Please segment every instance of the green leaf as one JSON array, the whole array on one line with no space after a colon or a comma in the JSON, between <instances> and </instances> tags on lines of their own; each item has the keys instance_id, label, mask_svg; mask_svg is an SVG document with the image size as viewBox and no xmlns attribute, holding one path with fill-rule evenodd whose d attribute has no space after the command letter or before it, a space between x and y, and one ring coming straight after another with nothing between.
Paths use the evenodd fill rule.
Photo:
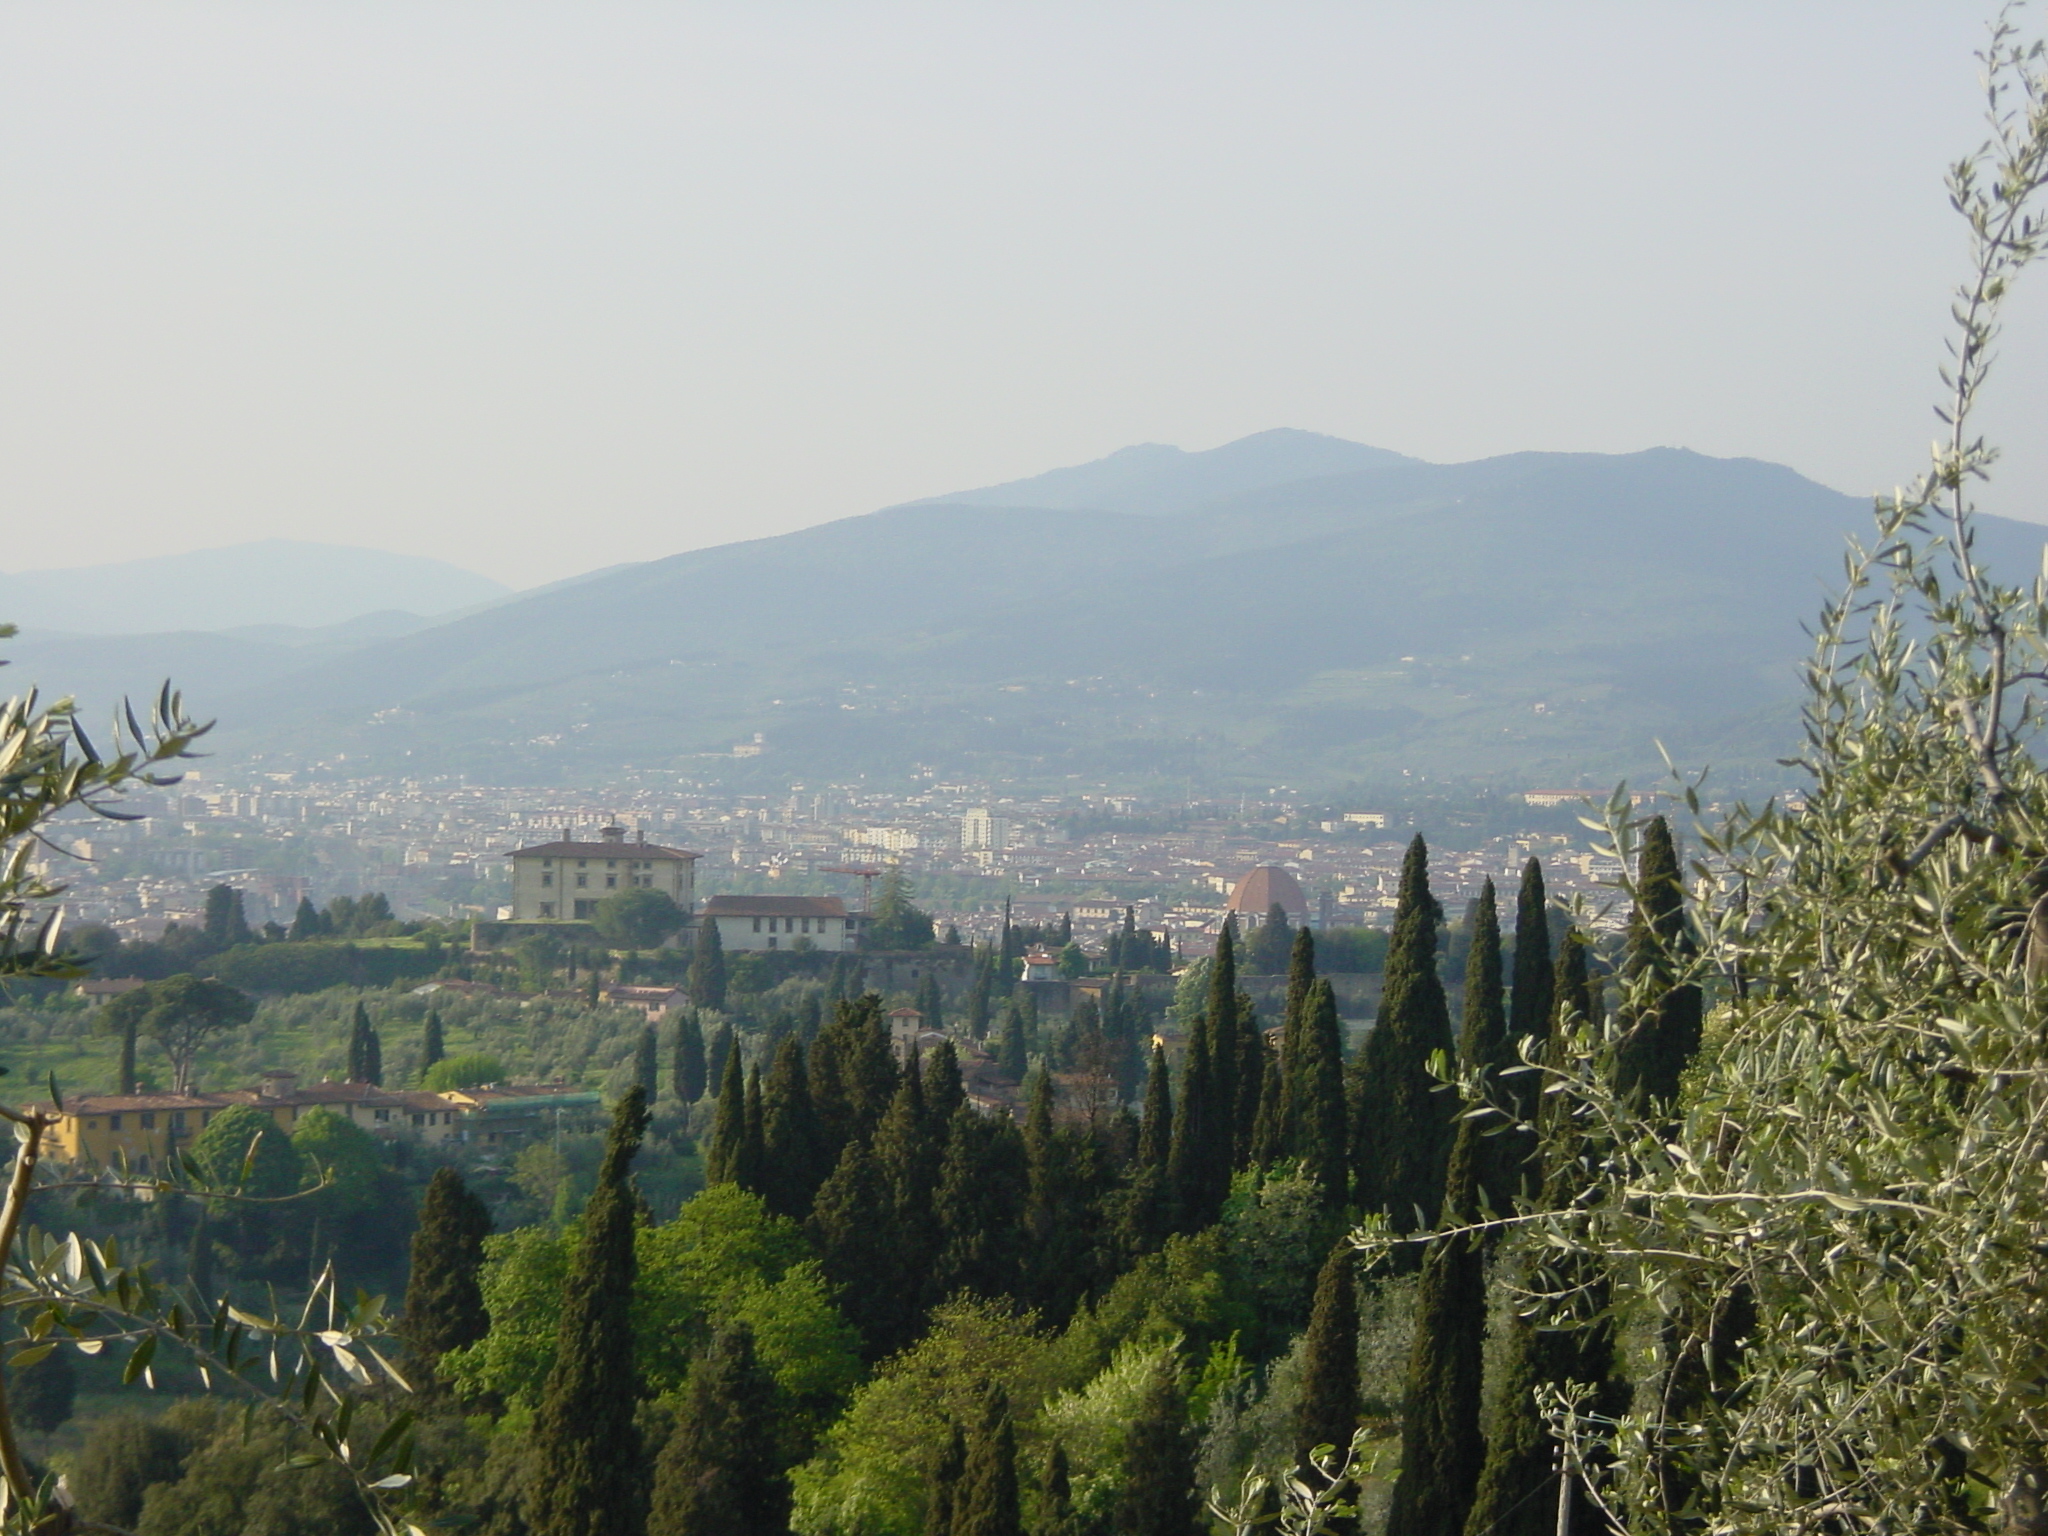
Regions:
<instances>
[{"instance_id":1,"label":"green leaf","mask_svg":"<svg viewBox=\"0 0 2048 1536\"><path fill-rule=\"evenodd\" d=\"M156 1350L157 1342L156 1335L152 1333L145 1336L137 1346L124 1366L122 1377L123 1385L132 1384L149 1366Z\"/></svg>"}]
</instances>

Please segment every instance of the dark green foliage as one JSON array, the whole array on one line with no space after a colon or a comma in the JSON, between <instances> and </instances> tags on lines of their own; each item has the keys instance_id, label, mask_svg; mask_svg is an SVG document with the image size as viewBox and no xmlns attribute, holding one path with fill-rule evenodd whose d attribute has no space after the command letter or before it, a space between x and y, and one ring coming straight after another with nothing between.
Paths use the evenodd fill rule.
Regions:
<instances>
[{"instance_id":1,"label":"dark green foliage","mask_svg":"<svg viewBox=\"0 0 2048 1536\"><path fill-rule=\"evenodd\" d=\"M1262 1076L1259 1100L1253 1128L1250 1160L1253 1167L1267 1169L1286 1155L1282 1132L1282 1077L1278 1057L1269 1053Z\"/></svg>"},{"instance_id":2,"label":"dark green foliage","mask_svg":"<svg viewBox=\"0 0 2048 1536\"><path fill-rule=\"evenodd\" d=\"M363 1003L359 1000L354 1006L348 1049L347 1066L348 1082L381 1084L381 1040L373 1026Z\"/></svg>"},{"instance_id":3,"label":"dark green foliage","mask_svg":"<svg viewBox=\"0 0 2048 1536\"><path fill-rule=\"evenodd\" d=\"M203 924L205 939L217 950L251 942L252 936L246 920L242 894L230 886L219 884L206 891Z\"/></svg>"},{"instance_id":4,"label":"dark green foliage","mask_svg":"<svg viewBox=\"0 0 2048 1536\"><path fill-rule=\"evenodd\" d=\"M780 1041L763 1089L763 1150L762 1193L775 1213L799 1220L807 1215L819 1186L830 1171L825 1164L803 1046L791 1036Z\"/></svg>"},{"instance_id":5,"label":"dark green foliage","mask_svg":"<svg viewBox=\"0 0 2048 1536\"><path fill-rule=\"evenodd\" d=\"M299 900L291 923L287 931L287 939L294 942L305 941L320 937L323 931L320 915L308 897L302 896Z\"/></svg>"},{"instance_id":6,"label":"dark green foliage","mask_svg":"<svg viewBox=\"0 0 2048 1536\"><path fill-rule=\"evenodd\" d=\"M1028 1070L1028 1057L1025 1022L1019 1009L1012 1005L1004 1008L995 1057L999 1070L1006 1076L1021 1083Z\"/></svg>"},{"instance_id":7,"label":"dark green foliage","mask_svg":"<svg viewBox=\"0 0 2048 1536\"><path fill-rule=\"evenodd\" d=\"M556 1350L531 1430L524 1509L531 1536L620 1536L640 1530L644 1516L641 1446L633 1415L640 1388L629 1312L635 1277L634 1227L638 1202L628 1174L648 1122L644 1096L636 1085L617 1103L594 1190L586 1205L567 1279Z\"/></svg>"},{"instance_id":8,"label":"dark green foliage","mask_svg":"<svg viewBox=\"0 0 2048 1536\"><path fill-rule=\"evenodd\" d=\"M1195 1438L1186 1421L1186 1405L1175 1363L1170 1355L1162 1354L1126 1436L1123 1483L1112 1526L1118 1536L1194 1536L1201 1530L1196 1493Z\"/></svg>"},{"instance_id":9,"label":"dark green foliage","mask_svg":"<svg viewBox=\"0 0 2048 1536\"><path fill-rule=\"evenodd\" d=\"M731 1024L721 1024L713 1033L708 1043L707 1058L707 1087L716 1088L722 1085L729 1058L735 1052L737 1036Z\"/></svg>"},{"instance_id":10,"label":"dark green foliage","mask_svg":"<svg viewBox=\"0 0 2048 1536\"><path fill-rule=\"evenodd\" d=\"M943 1140L957 1110L966 1103L966 1092L956 1049L948 1039L936 1046L924 1065L924 1095L928 1112L939 1137Z\"/></svg>"},{"instance_id":11,"label":"dark green foliage","mask_svg":"<svg viewBox=\"0 0 2048 1536\"><path fill-rule=\"evenodd\" d=\"M922 1016L921 1027L926 1030L943 1031L944 1027L943 997L936 969L926 965L913 1004Z\"/></svg>"},{"instance_id":12,"label":"dark green foliage","mask_svg":"<svg viewBox=\"0 0 2048 1536\"><path fill-rule=\"evenodd\" d=\"M423 1030L420 1068L421 1074L446 1057L446 1051L443 1022L437 1010L430 1009Z\"/></svg>"},{"instance_id":13,"label":"dark green foliage","mask_svg":"<svg viewBox=\"0 0 2048 1536\"><path fill-rule=\"evenodd\" d=\"M732 1171L732 1182L752 1193L761 1193L766 1167L765 1140L765 1112L759 1066L749 1068L746 1088L740 1146Z\"/></svg>"},{"instance_id":14,"label":"dark green foliage","mask_svg":"<svg viewBox=\"0 0 2048 1536\"><path fill-rule=\"evenodd\" d=\"M1541 862L1532 857L1525 865L1518 895L1513 972L1508 1027L1511 1044L1526 1037L1547 1038L1553 1009L1554 985L1547 896ZM1535 1100L1542 1090L1539 1075L1520 1074L1524 1081L1516 1090L1522 1120L1533 1120Z\"/></svg>"},{"instance_id":15,"label":"dark green foliage","mask_svg":"<svg viewBox=\"0 0 2048 1536\"><path fill-rule=\"evenodd\" d=\"M1015 1123L1007 1117L986 1117L963 1105L951 1118L934 1203L941 1244L933 1275L933 1293L944 1298L962 1290L993 1299L1011 1294L1019 1287L1024 1216L1029 1184L1026 1149Z\"/></svg>"},{"instance_id":16,"label":"dark green foliage","mask_svg":"<svg viewBox=\"0 0 2048 1536\"><path fill-rule=\"evenodd\" d=\"M649 1103L653 1103L658 1094L659 1080L658 1037L652 1024L643 1027L635 1058L635 1081L642 1089Z\"/></svg>"},{"instance_id":17,"label":"dark green foliage","mask_svg":"<svg viewBox=\"0 0 2048 1536\"><path fill-rule=\"evenodd\" d=\"M741 1054L737 1049L727 1052L718 1098L712 1136L704 1161L706 1182L713 1184L736 1181L741 1166L746 1128L746 1090Z\"/></svg>"},{"instance_id":18,"label":"dark green foliage","mask_svg":"<svg viewBox=\"0 0 2048 1536\"><path fill-rule=\"evenodd\" d=\"M1235 955L1237 932L1234 917L1227 917L1220 934L1210 968L1208 995L1204 1012L1207 1028L1208 1120L1218 1138L1219 1152L1211 1160L1213 1170L1221 1175L1226 1191L1229 1172L1236 1164L1238 1153L1249 1138L1249 1121L1239 1131L1238 1110L1244 1054L1239 1037L1240 1016Z\"/></svg>"},{"instance_id":19,"label":"dark green foliage","mask_svg":"<svg viewBox=\"0 0 2048 1536\"><path fill-rule=\"evenodd\" d=\"M866 948L882 951L928 949L934 944L935 930L932 916L914 905L912 884L899 866L892 866L885 876L870 919L864 930L863 943Z\"/></svg>"},{"instance_id":20,"label":"dark green foliage","mask_svg":"<svg viewBox=\"0 0 2048 1536\"><path fill-rule=\"evenodd\" d=\"M1100 1221L1099 1199L1108 1185L1096 1143L1083 1131L1055 1125L1050 1076L1041 1068L1031 1079L1024 1137L1028 1177L1023 1238L1027 1257L1025 1293L1030 1303L1052 1322L1063 1323L1092 1285L1100 1256L1097 1251Z\"/></svg>"},{"instance_id":21,"label":"dark green foliage","mask_svg":"<svg viewBox=\"0 0 2048 1536\"><path fill-rule=\"evenodd\" d=\"M678 1017L673 1052L672 1087L677 1098L683 1105L693 1105L702 1098L708 1084L706 1051L701 1025L694 1008L682 1010Z\"/></svg>"},{"instance_id":22,"label":"dark green foliage","mask_svg":"<svg viewBox=\"0 0 2048 1536\"><path fill-rule=\"evenodd\" d=\"M948 1440L933 1467L929 1482L929 1495L922 1530L923 1536L953 1536L955 1517L960 1483L965 1471L966 1455L965 1437L956 1422Z\"/></svg>"},{"instance_id":23,"label":"dark green foliage","mask_svg":"<svg viewBox=\"0 0 2048 1536\"><path fill-rule=\"evenodd\" d=\"M1324 1444L1342 1451L1349 1446L1361 1415L1361 1398L1358 1359L1359 1312L1356 1287L1357 1253L1348 1240L1339 1242L1327 1258L1317 1280L1310 1320L1304 1344L1302 1389L1295 1420L1297 1464L1306 1469L1310 1453Z\"/></svg>"},{"instance_id":24,"label":"dark green foliage","mask_svg":"<svg viewBox=\"0 0 2048 1536\"><path fill-rule=\"evenodd\" d=\"M1055 1439L1048 1457L1045 1474L1040 1487L1039 1518L1034 1528L1034 1536L1085 1536L1089 1525L1073 1508L1068 1457L1064 1445Z\"/></svg>"},{"instance_id":25,"label":"dark green foliage","mask_svg":"<svg viewBox=\"0 0 2048 1536\"><path fill-rule=\"evenodd\" d=\"M994 953L984 951L977 959L974 979L967 996L967 1010L964 1023L969 1038L977 1042L983 1041L987 1036L991 1017L991 1004L994 985Z\"/></svg>"},{"instance_id":26,"label":"dark green foliage","mask_svg":"<svg viewBox=\"0 0 2048 1536\"><path fill-rule=\"evenodd\" d=\"M1414 1339L1403 1409L1401 1469L1392 1494L1385 1536L1461 1536L1476 1493L1486 1451L1480 1427L1486 1301L1484 1244L1477 1233L1441 1235L1430 1242L1418 1288ZM1450 1222L1470 1221L1476 1213L1482 1137L1477 1119L1461 1120L1443 1204Z\"/></svg>"},{"instance_id":27,"label":"dark green foliage","mask_svg":"<svg viewBox=\"0 0 2048 1536\"><path fill-rule=\"evenodd\" d=\"M891 1193L876 1160L865 1141L849 1141L834 1170L820 1188L805 1226L827 1276L840 1288L840 1300L847 1317L862 1334L868 1359L878 1358L897 1325L898 1299L873 1283L874 1276L894 1273L893 1204Z\"/></svg>"},{"instance_id":28,"label":"dark green foliage","mask_svg":"<svg viewBox=\"0 0 2048 1536\"><path fill-rule=\"evenodd\" d=\"M1137 929L1134 908L1127 907L1122 928L1110 934L1105 955L1106 967L1113 971L1150 971L1171 973L1173 956L1171 941L1164 937L1157 937L1148 929Z\"/></svg>"},{"instance_id":29,"label":"dark green foliage","mask_svg":"<svg viewBox=\"0 0 2048 1536\"><path fill-rule=\"evenodd\" d=\"M1630 918L1623 969L1628 1001L1615 1057L1616 1089L1650 1103L1669 1104L1677 1095L1680 1076L1698 1048L1704 1023L1701 988L1676 981L1696 952L1685 912L1685 896L1676 848L1667 820L1660 814L1647 825L1638 862L1636 903Z\"/></svg>"},{"instance_id":30,"label":"dark green foliage","mask_svg":"<svg viewBox=\"0 0 2048 1536\"><path fill-rule=\"evenodd\" d=\"M1245 939L1243 948L1244 972L1251 975L1275 975L1287 968L1296 933L1283 906L1275 901L1262 920Z\"/></svg>"},{"instance_id":31,"label":"dark green foliage","mask_svg":"<svg viewBox=\"0 0 2048 1536\"><path fill-rule=\"evenodd\" d=\"M92 1421L82 1448L73 1461L70 1483L81 1519L131 1531L140 1523L144 1493L151 1485L175 1483L182 1474L183 1464L192 1447L190 1436L162 1420L147 1420L125 1413Z\"/></svg>"},{"instance_id":32,"label":"dark green foliage","mask_svg":"<svg viewBox=\"0 0 2048 1536\"><path fill-rule=\"evenodd\" d=\"M716 1334L706 1355L692 1367L673 1430L656 1460L647 1536L781 1536L788 1528L789 1486L776 1457L775 1383L756 1359L751 1333L742 1325Z\"/></svg>"},{"instance_id":33,"label":"dark green foliage","mask_svg":"<svg viewBox=\"0 0 2048 1536\"><path fill-rule=\"evenodd\" d=\"M722 1010L725 1006L727 982L726 968L718 922L707 917L700 917L697 922L693 956L686 983L692 1002L699 1008Z\"/></svg>"},{"instance_id":34,"label":"dark green foliage","mask_svg":"<svg viewBox=\"0 0 2048 1536\"><path fill-rule=\"evenodd\" d=\"M1280 1131L1284 1144L1291 1148L1297 1143L1301 1093L1300 1078L1304 1060L1301 1038L1309 1004L1310 991L1316 979L1314 936L1305 926L1295 933L1288 960L1288 983L1283 1012L1280 1051L1283 1075Z\"/></svg>"},{"instance_id":35,"label":"dark green foliage","mask_svg":"<svg viewBox=\"0 0 2048 1536\"><path fill-rule=\"evenodd\" d=\"M647 887L631 887L600 900L594 914L594 926L605 941L616 948L631 950L651 949L663 943L683 926L686 917L667 893Z\"/></svg>"},{"instance_id":36,"label":"dark green foliage","mask_svg":"<svg viewBox=\"0 0 2048 1536\"><path fill-rule=\"evenodd\" d=\"M479 1284L484 1240L493 1229L489 1212L453 1168L443 1167L429 1181L412 1239L410 1273L398 1330L410 1355L431 1373L444 1353L482 1338L490 1325Z\"/></svg>"},{"instance_id":37,"label":"dark green foliage","mask_svg":"<svg viewBox=\"0 0 2048 1536\"><path fill-rule=\"evenodd\" d=\"M1168 1163L1172 1141L1173 1105L1170 1072L1164 1046L1155 1043L1152 1050L1146 1084L1137 1153L1139 1165L1164 1171Z\"/></svg>"},{"instance_id":38,"label":"dark green foliage","mask_svg":"<svg viewBox=\"0 0 2048 1536\"><path fill-rule=\"evenodd\" d=\"M1342 1027L1333 986L1327 978L1317 978L1310 988L1297 1043L1299 1064L1293 1076L1295 1098L1293 1155L1302 1161L1305 1172L1318 1183L1331 1209L1344 1205L1349 1185L1347 1122L1342 1055Z\"/></svg>"},{"instance_id":39,"label":"dark green foliage","mask_svg":"<svg viewBox=\"0 0 2048 1536\"><path fill-rule=\"evenodd\" d=\"M1174 1108L1173 1132L1167 1174L1174 1224L1180 1230L1196 1230L1214 1223L1228 1186L1227 1146L1229 1126L1215 1124L1215 1093L1210 1056L1210 1033L1206 1017L1198 1019L1189 1037L1182 1071L1179 1096Z\"/></svg>"},{"instance_id":40,"label":"dark green foliage","mask_svg":"<svg viewBox=\"0 0 2048 1536\"><path fill-rule=\"evenodd\" d=\"M968 1444L966 1461L956 1495L952 1536L1023 1536L1016 1462L1015 1428L1005 1396L997 1386L985 1387L981 1417Z\"/></svg>"},{"instance_id":41,"label":"dark green foliage","mask_svg":"<svg viewBox=\"0 0 2048 1536\"><path fill-rule=\"evenodd\" d=\"M1510 1064L1507 1016L1502 993L1503 971L1495 889L1489 877L1472 909L1463 996L1463 1018L1459 1041L1459 1064L1465 1071L1483 1071L1482 1092L1488 1105L1504 1105L1508 1100L1502 1070ZM1485 1210L1497 1214L1509 1212L1522 1172L1511 1163L1512 1149L1503 1134L1507 1124L1497 1112L1476 1123L1479 1134L1474 1150L1478 1190Z\"/></svg>"},{"instance_id":42,"label":"dark green foliage","mask_svg":"<svg viewBox=\"0 0 2048 1536\"><path fill-rule=\"evenodd\" d=\"M821 1029L810 1063L810 1078L819 1127L829 1156L835 1161L849 1140L870 1137L895 1094L898 1071L878 995L868 992L857 999L836 1003L832 1020Z\"/></svg>"},{"instance_id":43,"label":"dark green foliage","mask_svg":"<svg viewBox=\"0 0 2048 1536\"><path fill-rule=\"evenodd\" d=\"M134 1080L132 1035L148 1036L163 1050L172 1067L174 1091L189 1092L197 1052L214 1035L249 1022L255 1015L255 1003L244 993L217 980L182 973L138 987L114 1000L101 1014L102 1028L121 1031L123 1039L122 1075L131 1085Z\"/></svg>"},{"instance_id":44,"label":"dark green foliage","mask_svg":"<svg viewBox=\"0 0 2048 1536\"><path fill-rule=\"evenodd\" d=\"M933 1202L939 1170L938 1139L926 1108L921 1073L906 1070L890 1106L873 1138L873 1153L888 1193L893 1240L890 1272L871 1274L867 1282L882 1293L875 1298L876 1343L886 1354L912 1342L925 1303L940 1299L928 1293L941 1238Z\"/></svg>"},{"instance_id":45,"label":"dark green foliage","mask_svg":"<svg viewBox=\"0 0 2048 1536\"><path fill-rule=\"evenodd\" d=\"M298 943L280 942L241 946L226 952L208 963L214 977L241 990L263 994L305 994L341 986L384 988L401 978L433 976L446 963L446 954L432 948L366 947L328 941Z\"/></svg>"},{"instance_id":46,"label":"dark green foliage","mask_svg":"<svg viewBox=\"0 0 2048 1536\"><path fill-rule=\"evenodd\" d=\"M72 1418L76 1403L77 1375L70 1351L61 1345L32 1365L23 1368L7 1367L6 1374L8 1406L16 1422L31 1431L47 1436Z\"/></svg>"},{"instance_id":47,"label":"dark green foliage","mask_svg":"<svg viewBox=\"0 0 2048 1536\"><path fill-rule=\"evenodd\" d=\"M1428 1067L1432 1054L1441 1051L1448 1060L1454 1047L1447 1002L1436 965L1439 906L1427 887L1427 846L1419 835L1409 846L1403 869L1380 1009L1356 1068L1354 1167L1360 1205L1386 1214L1395 1231L1406 1233L1434 1225L1443 1194L1456 1099L1441 1092Z\"/></svg>"}]
</instances>

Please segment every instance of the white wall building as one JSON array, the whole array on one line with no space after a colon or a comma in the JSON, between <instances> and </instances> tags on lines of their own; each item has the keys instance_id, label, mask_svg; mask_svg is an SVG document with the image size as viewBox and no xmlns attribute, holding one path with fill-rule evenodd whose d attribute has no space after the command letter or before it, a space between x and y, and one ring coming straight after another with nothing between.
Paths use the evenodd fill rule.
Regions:
<instances>
[{"instance_id":1,"label":"white wall building","mask_svg":"<svg viewBox=\"0 0 2048 1536\"><path fill-rule=\"evenodd\" d=\"M977 808L968 811L960 817L960 846L963 852L1002 851L1012 846L1012 827L1009 818L993 814L988 808Z\"/></svg>"},{"instance_id":2,"label":"white wall building","mask_svg":"<svg viewBox=\"0 0 2048 1536\"><path fill-rule=\"evenodd\" d=\"M835 952L857 948L860 918L847 913L840 897L719 895L708 898L699 920L717 923L721 948L728 952L785 950L799 947Z\"/></svg>"}]
</instances>

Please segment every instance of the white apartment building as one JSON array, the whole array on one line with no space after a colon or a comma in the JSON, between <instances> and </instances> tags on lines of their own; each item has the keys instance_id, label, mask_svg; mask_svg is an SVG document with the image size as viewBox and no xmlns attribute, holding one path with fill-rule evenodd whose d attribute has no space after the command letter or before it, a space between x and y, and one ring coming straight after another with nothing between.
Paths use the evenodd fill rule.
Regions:
<instances>
[{"instance_id":1,"label":"white apartment building","mask_svg":"<svg viewBox=\"0 0 2048 1536\"><path fill-rule=\"evenodd\" d=\"M960 848L965 852L988 851L1003 851L1012 846L1012 830L1009 818L993 814L988 808L977 808L968 811L960 817Z\"/></svg>"},{"instance_id":2,"label":"white apartment building","mask_svg":"<svg viewBox=\"0 0 2048 1536\"><path fill-rule=\"evenodd\" d=\"M820 951L837 952L858 948L860 917L847 913L842 899L835 897L718 895L708 898L698 921L717 923L721 948L728 952L787 950L801 946Z\"/></svg>"}]
</instances>

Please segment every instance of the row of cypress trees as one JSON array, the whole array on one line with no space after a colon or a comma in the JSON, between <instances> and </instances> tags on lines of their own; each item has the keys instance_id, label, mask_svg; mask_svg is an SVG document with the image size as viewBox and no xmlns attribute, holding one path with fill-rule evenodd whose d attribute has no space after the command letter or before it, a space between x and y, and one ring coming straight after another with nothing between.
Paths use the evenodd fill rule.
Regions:
<instances>
[{"instance_id":1,"label":"row of cypress trees","mask_svg":"<svg viewBox=\"0 0 2048 1536\"><path fill-rule=\"evenodd\" d=\"M1557 1061L1575 1029L1600 1026L1604 1010L1586 935L1568 929L1553 956L1540 863L1530 859L1519 890L1513 984L1504 995L1497 897L1489 881L1474 905L1456 1061L1480 1084L1481 1102L1465 1113L1448 1092L1422 1097L1428 1050L1448 1050L1448 1011L1430 959L1437 916L1414 855L1406 869L1379 1023L1356 1071L1353 1111L1354 1192L1400 1231L1444 1230L1421 1245L1414 1342L1403 1406L1401 1468L1392 1495L1386 1536L1545 1536L1559 1521L1558 1447L1538 1403L1542 1389L1585 1392L1593 1416L1623 1413L1633 1388L1622 1378L1607 1303L1612 1285L1595 1261L1571 1254L1555 1260L1499 1239L1486 1220L1525 1202L1561 1209L1595 1183L1589 1172L1608 1154L1530 1071L1508 1071L1522 1058ZM1702 1035L1703 997L1681 974L1691 952L1676 845L1661 816L1646 826L1622 967L1622 1000L1610 1061L1616 1087L1648 1108L1670 1103ZM1296 1448L1304 1463L1317 1445L1346 1446L1359 1421L1357 1256L1341 1243L1320 1274L1307 1337ZM1511 1311L1496 1359L1501 1378L1486 1394L1483 1369L1489 1277L1570 1301L1556 1316ZM1690 1372L1667 1361L1668 1382L1699 1394L1715 1389L1708 1362ZM1596 1513L1577 1489L1565 1490L1566 1517L1592 1531ZM1682 1509L1687 1465L1673 1457L1667 1495ZM1714 1319L1721 1338L1734 1336L1741 1319Z\"/></svg>"}]
</instances>

